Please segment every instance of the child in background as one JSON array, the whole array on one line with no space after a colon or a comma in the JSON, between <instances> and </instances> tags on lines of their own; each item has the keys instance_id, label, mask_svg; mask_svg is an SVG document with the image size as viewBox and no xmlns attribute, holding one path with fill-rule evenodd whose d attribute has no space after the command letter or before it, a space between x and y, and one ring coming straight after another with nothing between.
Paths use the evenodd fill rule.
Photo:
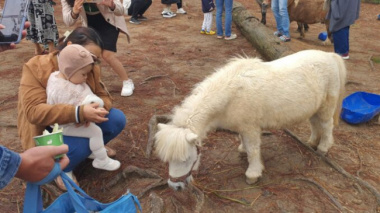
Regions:
<instances>
[{"instance_id":1,"label":"child in background","mask_svg":"<svg viewBox=\"0 0 380 213\"><path fill-rule=\"evenodd\" d=\"M59 71L53 72L49 77L46 89L48 104L71 104L77 106L76 110L79 111L82 104L99 103L99 107L103 107L104 101L94 94L86 83L87 75L93 68L95 61L94 57L90 52L80 45L73 44L67 46L60 52L58 57L59 65ZM101 129L96 124L92 122L82 126L77 126L73 123L60 125L63 129L63 135L67 136L71 136L89 138L89 144L94 160L92 164L95 168L111 171L117 170L120 166L120 162L112 159L108 157L104 145L103 137ZM70 172L68 177L72 177L72 173ZM81 118L77 117L77 121Z\"/></svg>"},{"instance_id":2,"label":"child in background","mask_svg":"<svg viewBox=\"0 0 380 213\"><path fill-rule=\"evenodd\" d=\"M215 6L213 0L201 0L202 2L202 10L204 14L204 18L201 31L199 32L202 34L210 35L214 35L216 32L211 30L212 24L212 12L215 8Z\"/></svg>"}]
</instances>

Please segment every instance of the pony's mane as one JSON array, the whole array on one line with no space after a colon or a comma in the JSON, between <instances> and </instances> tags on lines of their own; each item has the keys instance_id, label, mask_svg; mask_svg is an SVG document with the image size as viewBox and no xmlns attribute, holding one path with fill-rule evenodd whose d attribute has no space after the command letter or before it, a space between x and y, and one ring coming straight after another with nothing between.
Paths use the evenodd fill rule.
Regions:
<instances>
[{"instance_id":1,"label":"pony's mane","mask_svg":"<svg viewBox=\"0 0 380 213\"><path fill-rule=\"evenodd\" d=\"M189 156L191 146L186 139L186 135L190 130L182 128L177 127L172 125L166 125L166 127L162 128L155 135L155 151L162 161L166 162L171 161L185 161Z\"/></svg>"}]
</instances>

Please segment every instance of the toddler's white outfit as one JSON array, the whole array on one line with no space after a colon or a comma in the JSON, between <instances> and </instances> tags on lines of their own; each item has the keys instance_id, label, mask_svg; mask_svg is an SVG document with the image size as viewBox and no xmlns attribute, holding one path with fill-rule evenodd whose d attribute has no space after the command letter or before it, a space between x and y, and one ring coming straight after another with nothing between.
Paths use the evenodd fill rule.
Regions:
<instances>
[{"instance_id":1,"label":"toddler's white outfit","mask_svg":"<svg viewBox=\"0 0 380 213\"><path fill-rule=\"evenodd\" d=\"M80 84L75 84L69 81L58 77L59 71L56 71L51 74L48 80L46 89L47 97L47 104L70 104L76 106L92 103L99 103L99 107L103 107L104 103L102 99L95 95L90 88L85 82ZM93 163L92 163L95 168L111 171L116 170L120 167L120 162L112 159L108 157L104 144L102 132L101 128L94 123L91 122L88 127L82 125L78 127L73 123L60 125L63 129L63 135L69 136L89 138L89 145L92 152L95 157ZM65 60L59 60L59 67L67 65L63 70L69 69L68 73L72 75L81 68L88 65L92 61L87 58L89 62L83 66L84 60L79 60L83 57L87 57L86 53L91 54L80 45L69 45L61 51L59 58L65 56ZM75 58L75 54L79 51L78 58ZM69 51L65 52L66 48L72 48ZM77 62L79 68L75 67ZM82 51L86 51L85 55ZM67 54L71 54L71 56L67 56Z\"/></svg>"}]
</instances>

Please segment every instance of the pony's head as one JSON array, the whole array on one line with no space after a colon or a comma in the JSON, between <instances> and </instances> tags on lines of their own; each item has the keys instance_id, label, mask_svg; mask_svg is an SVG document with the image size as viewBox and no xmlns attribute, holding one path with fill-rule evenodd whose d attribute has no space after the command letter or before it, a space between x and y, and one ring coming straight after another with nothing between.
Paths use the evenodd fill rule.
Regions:
<instances>
[{"instance_id":1,"label":"pony's head","mask_svg":"<svg viewBox=\"0 0 380 213\"><path fill-rule=\"evenodd\" d=\"M155 135L155 150L160 159L165 162L169 162L169 176L168 185L175 190L181 190L185 188L188 183L192 181L192 171L198 169L200 158L200 154L197 145L199 146L198 135L194 134L190 129L178 127L174 125L166 124L158 124L158 131Z\"/></svg>"}]
</instances>

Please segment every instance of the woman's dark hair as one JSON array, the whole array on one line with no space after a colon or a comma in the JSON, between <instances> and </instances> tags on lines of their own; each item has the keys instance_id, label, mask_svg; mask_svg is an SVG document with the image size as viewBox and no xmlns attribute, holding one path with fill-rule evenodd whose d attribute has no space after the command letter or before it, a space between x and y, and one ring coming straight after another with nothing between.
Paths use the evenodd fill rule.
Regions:
<instances>
[{"instance_id":1,"label":"woman's dark hair","mask_svg":"<svg viewBox=\"0 0 380 213\"><path fill-rule=\"evenodd\" d=\"M88 27L77 27L77 28L73 30L69 36L67 38L63 37L62 40L64 40L60 42L57 48L60 52L64 47L66 47L68 42L70 41L74 44L78 44L83 46L88 44L93 43L99 46L102 50L104 49L104 45L100 37L97 32L93 29Z\"/></svg>"}]
</instances>

